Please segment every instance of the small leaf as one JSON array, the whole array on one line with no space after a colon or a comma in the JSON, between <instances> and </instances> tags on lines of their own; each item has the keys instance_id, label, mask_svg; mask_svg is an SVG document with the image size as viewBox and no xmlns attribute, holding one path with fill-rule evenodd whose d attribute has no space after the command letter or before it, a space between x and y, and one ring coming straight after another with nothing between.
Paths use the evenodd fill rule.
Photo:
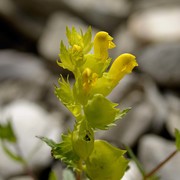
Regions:
<instances>
[{"instance_id":1,"label":"small leaf","mask_svg":"<svg viewBox=\"0 0 180 180\"><path fill-rule=\"evenodd\" d=\"M8 120L6 124L0 124L0 139L5 140L11 142L16 142L17 141L14 130L13 129L12 125L10 120Z\"/></svg>"},{"instance_id":2,"label":"small leaf","mask_svg":"<svg viewBox=\"0 0 180 180\"><path fill-rule=\"evenodd\" d=\"M63 180L75 180L74 174L72 173L73 172L68 169L64 169L66 170L63 170Z\"/></svg>"},{"instance_id":3,"label":"small leaf","mask_svg":"<svg viewBox=\"0 0 180 180\"><path fill-rule=\"evenodd\" d=\"M92 33L91 27L89 27L87 31L83 36L84 50L83 49L84 53L85 54L86 54L91 50L93 43L91 41L92 35L91 31Z\"/></svg>"},{"instance_id":4,"label":"small leaf","mask_svg":"<svg viewBox=\"0 0 180 180\"><path fill-rule=\"evenodd\" d=\"M125 172L128 164L128 160L125 159L124 156L123 156L126 151L118 149L119 148L114 147L110 144L105 141L100 140L96 140L94 144L94 149L92 153L89 157L86 162L86 172L90 178L90 179L97 180L117 180L121 179Z\"/></svg>"},{"instance_id":5,"label":"small leaf","mask_svg":"<svg viewBox=\"0 0 180 180\"><path fill-rule=\"evenodd\" d=\"M180 131L177 129L175 129L175 133L176 145L177 150L180 151Z\"/></svg>"},{"instance_id":6,"label":"small leaf","mask_svg":"<svg viewBox=\"0 0 180 180\"><path fill-rule=\"evenodd\" d=\"M59 55L60 61L61 62L57 61L57 64L61 67L65 69L69 69L68 70L73 72L74 68L74 65L72 61L68 50L64 44L65 43L61 42L60 47L60 53Z\"/></svg>"},{"instance_id":7,"label":"small leaf","mask_svg":"<svg viewBox=\"0 0 180 180\"><path fill-rule=\"evenodd\" d=\"M116 116L116 120L121 119L131 110L131 108L127 108L119 112Z\"/></svg>"},{"instance_id":8,"label":"small leaf","mask_svg":"<svg viewBox=\"0 0 180 180\"><path fill-rule=\"evenodd\" d=\"M45 137L35 136L45 142L46 144L52 148L55 148L56 147L56 143L52 140Z\"/></svg>"},{"instance_id":9,"label":"small leaf","mask_svg":"<svg viewBox=\"0 0 180 180\"><path fill-rule=\"evenodd\" d=\"M2 142L2 147L5 153L13 160L22 164L26 163L25 162L23 158L19 155L16 154L9 149L3 141Z\"/></svg>"},{"instance_id":10,"label":"small leaf","mask_svg":"<svg viewBox=\"0 0 180 180\"><path fill-rule=\"evenodd\" d=\"M97 94L93 96L93 99L89 100L87 104L84 109L85 115L90 125L94 128L101 129L103 130L108 129L108 126L113 124L115 120L116 115L119 113L119 109L117 109L114 107L118 104L113 103L107 99L102 95L101 94Z\"/></svg>"},{"instance_id":11,"label":"small leaf","mask_svg":"<svg viewBox=\"0 0 180 180\"><path fill-rule=\"evenodd\" d=\"M78 104L76 102L74 98L73 92L69 83L68 78L66 82L62 76L61 76L58 82L60 87L55 86L55 94L60 101L68 108L75 117L78 117L80 114L81 110L81 106Z\"/></svg>"}]
</instances>

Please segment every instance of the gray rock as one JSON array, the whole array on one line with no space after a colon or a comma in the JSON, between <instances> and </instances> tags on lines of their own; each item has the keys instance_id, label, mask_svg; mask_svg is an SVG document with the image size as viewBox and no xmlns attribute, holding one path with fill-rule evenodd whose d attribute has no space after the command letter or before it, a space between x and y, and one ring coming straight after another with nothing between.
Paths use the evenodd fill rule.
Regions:
<instances>
[{"instance_id":1,"label":"gray rock","mask_svg":"<svg viewBox=\"0 0 180 180\"><path fill-rule=\"evenodd\" d=\"M28 176L19 176L17 177L9 178L9 180L34 180L32 177Z\"/></svg>"},{"instance_id":2,"label":"gray rock","mask_svg":"<svg viewBox=\"0 0 180 180\"><path fill-rule=\"evenodd\" d=\"M166 158L176 149L175 144L175 143L164 139L155 135L147 135L143 137L142 137L139 144L139 156L140 160L144 166L145 170L148 172L149 172L153 169ZM160 169L157 174L158 175L160 176L162 180L175 180L179 179L180 175L179 167L180 161L180 153L178 153Z\"/></svg>"},{"instance_id":3,"label":"gray rock","mask_svg":"<svg viewBox=\"0 0 180 180\"><path fill-rule=\"evenodd\" d=\"M158 7L146 9L142 11L139 11L133 14L130 18L128 22L129 29L135 37L144 42L178 42L180 39L180 25L179 21L180 17L180 8L177 6L170 6L165 7Z\"/></svg>"},{"instance_id":4,"label":"gray rock","mask_svg":"<svg viewBox=\"0 0 180 180\"><path fill-rule=\"evenodd\" d=\"M164 97L166 97L168 108L167 118L166 125L167 128L169 133L173 136L174 136L175 128L180 129L180 110L179 112L180 108L180 98L177 96L169 93Z\"/></svg>"},{"instance_id":5,"label":"gray rock","mask_svg":"<svg viewBox=\"0 0 180 180\"><path fill-rule=\"evenodd\" d=\"M0 53L0 60L1 58L0 65L0 97L1 101L0 104L3 104L19 98L24 98L32 100L36 100L41 99L43 94L44 94L45 89L47 89L50 84L51 75L43 63L43 59L41 59L31 54L19 52L12 50L1 50Z\"/></svg>"},{"instance_id":6,"label":"gray rock","mask_svg":"<svg viewBox=\"0 0 180 180\"><path fill-rule=\"evenodd\" d=\"M35 14L30 14L16 2L11 0L1 0L0 3L0 16L2 16L6 23L11 27L11 32L12 30L13 29L15 33L21 34L21 38L23 37L28 38L29 41L33 41L38 39L39 36L42 31L44 25L44 21L39 17L34 15ZM28 1L28 2L32 2L33 1ZM25 3L28 4L27 2ZM29 43L28 41L27 43Z\"/></svg>"},{"instance_id":7,"label":"gray rock","mask_svg":"<svg viewBox=\"0 0 180 180\"><path fill-rule=\"evenodd\" d=\"M165 87L180 87L180 70L179 72L180 67L180 63L179 59L180 55L180 44L178 43L168 43L166 44L160 44L152 45L142 50L142 51L137 57L139 65L139 68L144 72L150 75L156 82Z\"/></svg>"},{"instance_id":8,"label":"gray rock","mask_svg":"<svg viewBox=\"0 0 180 180\"><path fill-rule=\"evenodd\" d=\"M64 13L60 13L60 12L52 15L49 19L42 35L39 40L38 45L38 49L40 54L44 57L49 60L53 60L53 61L57 60L58 57L60 44L61 40L67 44L66 31L66 26L68 26L70 28L74 27L73 26L78 30L82 29L83 31L87 30L88 26L86 25L80 20L74 17ZM95 31L93 28L93 32L95 35Z\"/></svg>"},{"instance_id":9,"label":"gray rock","mask_svg":"<svg viewBox=\"0 0 180 180\"><path fill-rule=\"evenodd\" d=\"M166 0L153 0L149 1L145 0L137 0L139 1L135 1L134 5L134 9L135 11L144 10L151 8L160 7L168 7L166 8L173 6L179 6L180 4L180 2L176 0L170 0L172 1Z\"/></svg>"},{"instance_id":10,"label":"gray rock","mask_svg":"<svg viewBox=\"0 0 180 180\"><path fill-rule=\"evenodd\" d=\"M44 136L54 140L55 141L60 141L60 135L63 130L62 122L63 116L48 113L41 107L35 103L24 100L19 100L12 103L1 109L1 120L0 118L1 123L4 123L10 118L16 135L18 140L18 145L21 150L21 154L26 160L29 166L32 170L36 170L41 169L48 166L52 159L49 147L35 136ZM0 164L0 173L3 177L7 177L13 175L13 174L24 173L24 168L19 164L9 158L0 147L0 155L1 159ZM6 144L14 151L15 151L13 144Z\"/></svg>"},{"instance_id":11,"label":"gray rock","mask_svg":"<svg viewBox=\"0 0 180 180\"><path fill-rule=\"evenodd\" d=\"M159 90L156 84L150 77L143 75L141 75L139 80L143 88L145 93L145 97L151 105L153 107L154 113L153 111L153 116L152 127L153 131L157 133L161 131L166 120L167 119L168 111L167 103L164 97Z\"/></svg>"},{"instance_id":12,"label":"gray rock","mask_svg":"<svg viewBox=\"0 0 180 180\"><path fill-rule=\"evenodd\" d=\"M141 46L140 42L136 39L127 27L123 26L122 25L121 23L115 30L113 33L114 40L113 41L116 45L116 47L110 51L112 51L112 53L111 53L113 58L115 58L119 56L120 54L125 53L130 53L134 54L139 47Z\"/></svg>"},{"instance_id":13,"label":"gray rock","mask_svg":"<svg viewBox=\"0 0 180 180\"><path fill-rule=\"evenodd\" d=\"M123 0L105 0L107 1L101 0L98 1L94 0L68 0L70 1L63 0L64 3L83 17L81 18L84 19L88 22L96 27L110 31L112 31L120 21L120 20L129 15L131 3L129 1Z\"/></svg>"}]
</instances>

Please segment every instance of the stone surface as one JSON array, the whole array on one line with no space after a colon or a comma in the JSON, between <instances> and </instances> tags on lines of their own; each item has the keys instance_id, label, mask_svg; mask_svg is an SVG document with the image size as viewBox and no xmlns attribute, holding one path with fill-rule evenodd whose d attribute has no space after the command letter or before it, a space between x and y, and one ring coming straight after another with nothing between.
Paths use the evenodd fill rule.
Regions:
<instances>
[{"instance_id":1,"label":"stone surface","mask_svg":"<svg viewBox=\"0 0 180 180\"><path fill-rule=\"evenodd\" d=\"M102 29L103 30L113 31L111 30L116 27L116 26L122 19L127 17L129 15L130 11L131 4L129 1L123 0L98 0L100 1L92 0L68 0L70 1L63 0L64 3L79 14L81 15L82 19L86 20L88 23L89 24Z\"/></svg>"},{"instance_id":2,"label":"stone surface","mask_svg":"<svg viewBox=\"0 0 180 180\"><path fill-rule=\"evenodd\" d=\"M32 177L28 176L17 176L19 177L15 177L8 179L11 180L34 180Z\"/></svg>"},{"instance_id":3,"label":"stone surface","mask_svg":"<svg viewBox=\"0 0 180 180\"><path fill-rule=\"evenodd\" d=\"M41 37L40 38L38 45L38 49L40 54L47 59L50 60L56 61L58 57L60 44L61 40L67 44L66 31L66 27L72 28L73 26L77 28L77 30L82 28L83 32L89 27L86 25L80 20L74 17L64 13L55 13L50 17L48 21L45 29ZM93 28L93 35L95 31Z\"/></svg>"},{"instance_id":4,"label":"stone surface","mask_svg":"<svg viewBox=\"0 0 180 180\"><path fill-rule=\"evenodd\" d=\"M175 128L180 129L180 110L179 112L180 108L180 99L177 95L168 93L165 97L166 97L167 101L168 109L166 125L167 128L169 133L173 136L174 136Z\"/></svg>"},{"instance_id":5,"label":"stone surface","mask_svg":"<svg viewBox=\"0 0 180 180\"><path fill-rule=\"evenodd\" d=\"M119 56L120 54L125 53L130 53L134 54L136 53L136 49L138 49L140 45L140 42L137 40L126 26L122 26L122 24L120 24L115 30L113 33L114 40L112 41L115 42L116 46L112 51L111 49L112 53L111 53L113 58L115 58Z\"/></svg>"},{"instance_id":6,"label":"stone surface","mask_svg":"<svg viewBox=\"0 0 180 180\"><path fill-rule=\"evenodd\" d=\"M16 135L18 139L18 145L22 152L23 157L27 160L28 164L33 170L37 170L46 167L51 161L51 157L50 148L46 144L39 140L36 136L44 136L54 140L55 141L59 140L61 134L63 130L63 127L60 120L63 118L46 112L43 108L32 102L29 102L25 100L19 100L14 102L13 102L2 109L1 114L1 123L6 122L8 118L10 118ZM6 177L15 174L24 172L24 171L21 165L15 162L5 155L1 147L0 150L0 155L1 159L0 164L0 174ZM14 151L13 145L9 145L12 150Z\"/></svg>"},{"instance_id":7,"label":"stone surface","mask_svg":"<svg viewBox=\"0 0 180 180\"><path fill-rule=\"evenodd\" d=\"M139 144L139 157L144 166L146 171L148 172L152 170L154 168L161 162L171 154L175 149L175 144L173 141L169 141L155 135L147 135L143 137L142 137ZM156 174L160 176L162 180L177 180L180 176L179 166L180 162L180 154L178 153L169 161L158 171L159 172Z\"/></svg>"},{"instance_id":8,"label":"stone surface","mask_svg":"<svg viewBox=\"0 0 180 180\"><path fill-rule=\"evenodd\" d=\"M149 46L141 51L137 57L139 65L139 69L148 74L153 78L156 82L165 87L180 87L180 70L179 72L180 66L180 60L179 62L180 54L180 43L169 43L163 44L165 43L161 44L158 44Z\"/></svg>"},{"instance_id":9,"label":"stone surface","mask_svg":"<svg viewBox=\"0 0 180 180\"><path fill-rule=\"evenodd\" d=\"M132 32L134 36L142 41L147 42L178 42L180 39L180 25L179 21L180 17L180 7L177 6L173 7L169 6L171 7L162 7L150 8L143 11L138 12L132 15L129 20L128 23L130 31Z\"/></svg>"},{"instance_id":10,"label":"stone surface","mask_svg":"<svg viewBox=\"0 0 180 180\"><path fill-rule=\"evenodd\" d=\"M16 99L20 98L24 98L32 100L44 99L43 98L44 91L48 89L52 82L50 82L51 76L51 75L43 63L43 59L31 54L27 53L18 52L13 50L1 50L0 53L0 60L1 58L0 65L0 100L1 98L0 104L4 104Z\"/></svg>"}]
</instances>

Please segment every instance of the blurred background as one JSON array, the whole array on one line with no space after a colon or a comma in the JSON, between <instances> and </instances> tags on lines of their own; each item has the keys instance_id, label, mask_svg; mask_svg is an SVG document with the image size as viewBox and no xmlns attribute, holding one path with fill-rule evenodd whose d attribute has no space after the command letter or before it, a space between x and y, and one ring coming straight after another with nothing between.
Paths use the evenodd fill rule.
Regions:
<instances>
[{"instance_id":1,"label":"blurred background","mask_svg":"<svg viewBox=\"0 0 180 180\"><path fill-rule=\"evenodd\" d=\"M168 156L175 148L174 139L174 128L180 129L180 0L174 0L55 0L0 0L0 123L4 123L10 118L14 128L22 155L27 159L29 168L41 179L46 180L51 169L55 170L60 180L62 179L62 169L65 167L59 162L54 161L51 157L50 148L34 136L46 136L58 142L61 132L66 132L66 127L73 127L73 119L69 112L63 107L54 94L54 87L60 74L68 74L55 64L59 53L59 45L61 40L66 41L65 33L66 25L70 28L73 26L79 29L86 30L88 26L92 27L93 35L100 30L108 31L110 35L114 37L116 48L110 51L110 57L115 58L122 53L128 52L135 55L140 66L135 69L133 73L125 77L108 97L115 102L120 103L120 108L132 107L132 109L124 119L117 123L117 126L107 131L97 132L97 138L105 139L119 147L125 144L131 147L142 163L147 171L149 171ZM2 149L0 143L0 180L28 180L33 179L26 172L23 167L6 156ZM158 174L162 180L177 180L180 175L180 155L178 154L161 169ZM123 180L141 180L140 175L132 160L131 168L126 174Z\"/></svg>"}]
</instances>

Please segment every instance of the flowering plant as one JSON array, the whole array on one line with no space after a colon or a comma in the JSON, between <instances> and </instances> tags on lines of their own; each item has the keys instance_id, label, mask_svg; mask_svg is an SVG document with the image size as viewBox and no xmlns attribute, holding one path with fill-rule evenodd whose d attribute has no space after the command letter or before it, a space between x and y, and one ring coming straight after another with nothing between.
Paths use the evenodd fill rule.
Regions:
<instances>
[{"instance_id":1,"label":"flowering plant","mask_svg":"<svg viewBox=\"0 0 180 180\"><path fill-rule=\"evenodd\" d=\"M91 40L91 28L88 28L85 34L77 32L75 28L71 30L67 27L66 32L69 44L68 48L61 41L59 58L61 60L57 62L59 66L72 72L76 82L71 86L67 78L65 78L61 75L58 82L60 86L55 86L55 93L58 98L67 108L71 112L75 119L74 129L66 134L62 134L62 141L58 143L43 137L40 138L47 143L52 149L52 155L57 159L61 159L67 166L72 168L76 173L76 179L81 179L83 170L89 179L96 180L119 180L123 175L128 165L128 161L124 156L125 150L118 149L107 142L103 140L94 140L94 134L96 130L106 130L115 124L115 121L122 118L127 113L129 109L126 109L122 111L116 108L118 104L112 102L106 98L106 97L126 74L131 73L132 69L138 65L133 55L129 54L123 54L115 59L111 66L110 65L112 59L109 57L108 50L115 47L115 45L112 41L113 39L107 32L101 31L96 34L93 43ZM94 48L94 53L90 54L91 48Z\"/></svg>"}]
</instances>

